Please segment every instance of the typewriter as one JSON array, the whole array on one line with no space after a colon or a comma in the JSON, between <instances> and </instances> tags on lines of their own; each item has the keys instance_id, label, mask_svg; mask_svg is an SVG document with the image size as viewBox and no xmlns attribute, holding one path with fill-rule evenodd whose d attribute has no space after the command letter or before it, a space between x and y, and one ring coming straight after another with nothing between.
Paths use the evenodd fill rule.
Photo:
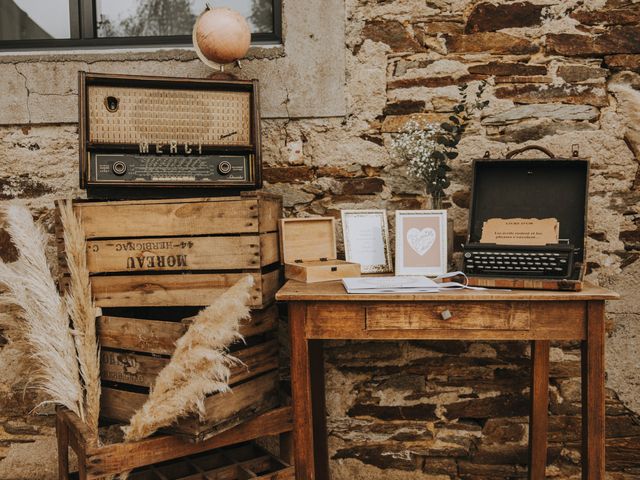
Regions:
<instances>
[{"instance_id":1,"label":"typewriter","mask_svg":"<svg viewBox=\"0 0 640 480\"><path fill-rule=\"evenodd\" d=\"M574 146L573 158L558 158L542 147L531 146L509 153L504 159L493 159L487 154L484 158L474 160L468 235L467 240L462 246L463 269L469 278L469 285L487 287L568 290L581 290L584 272L585 256L584 244L588 191L589 161L578 158L577 146ZM543 242L539 245L490 243L483 237L483 229L486 222L497 219L556 219L558 231L553 243ZM515 155L527 150L539 150L551 158L515 159Z\"/></svg>"},{"instance_id":2,"label":"typewriter","mask_svg":"<svg viewBox=\"0 0 640 480\"><path fill-rule=\"evenodd\" d=\"M532 246L526 248L504 245L470 244L463 246L464 269L468 274L475 275L501 277L505 276L522 277L540 277L558 279L564 279L571 278L573 271L574 246L568 244L564 245Z\"/></svg>"}]
</instances>

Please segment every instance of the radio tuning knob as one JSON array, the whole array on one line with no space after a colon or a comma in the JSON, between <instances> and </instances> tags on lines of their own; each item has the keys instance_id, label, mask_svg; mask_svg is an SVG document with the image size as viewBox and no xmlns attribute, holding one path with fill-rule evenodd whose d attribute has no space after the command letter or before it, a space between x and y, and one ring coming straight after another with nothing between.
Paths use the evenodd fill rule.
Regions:
<instances>
[{"instance_id":1,"label":"radio tuning knob","mask_svg":"<svg viewBox=\"0 0 640 480\"><path fill-rule=\"evenodd\" d=\"M115 175L121 176L125 174L127 170L127 166L125 162L121 161L115 161L112 166L112 170Z\"/></svg>"},{"instance_id":2,"label":"radio tuning knob","mask_svg":"<svg viewBox=\"0 0 640 480\"><path fill-rule=\"evenodd\" d=\"M218 165L217 169L218 171L221 175L226 175L230 173L232 169L232 164L228 161L221 161Z\"/></svg>"}]
</instances>

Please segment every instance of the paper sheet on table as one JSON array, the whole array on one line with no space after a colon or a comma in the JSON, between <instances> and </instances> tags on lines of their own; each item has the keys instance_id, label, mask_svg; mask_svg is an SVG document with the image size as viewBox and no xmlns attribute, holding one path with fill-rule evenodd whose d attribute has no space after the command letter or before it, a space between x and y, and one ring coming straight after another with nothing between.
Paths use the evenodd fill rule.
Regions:
<instances>
[{"instance_id":1,"label":"paper sheet on table","mask_svg":"<svg viewBox=\"0 0 640 480\"><path fill-rule=\"evenodd\" d=\"M467 288L477 290L485 290L481 287L471 287L466 285L466 276L461 272L451 272L438 277L434 280L424 276L395 276L361 277L345 278L341 280L348 294L401 293L407 294L414 293L431 293L440 292L446 290ZM439 282L438 280L448 279L456 276L460 276L464 277L464 283L454 282Z\"/></svg>"}]
</instances>

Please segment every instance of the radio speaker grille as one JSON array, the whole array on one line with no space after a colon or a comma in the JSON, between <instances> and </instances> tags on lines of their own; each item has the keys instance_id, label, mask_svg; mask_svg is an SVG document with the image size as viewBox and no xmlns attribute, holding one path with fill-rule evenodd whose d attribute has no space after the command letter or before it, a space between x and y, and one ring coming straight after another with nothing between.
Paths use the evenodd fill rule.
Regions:
<instances>
[{"instance_id":1,"label":"radio speaker grille","mask_svg":"<svg viewBox=\"0 0 640 480\"><path fill-rule=\"evenodd\" d=\"M98 144L126 144L137 145L143 142L161 144L177 143L182 144L245 146L251 145L250 93L225 91L136 88L101 86L88 86L89 141Z\"/></svg>"}]
</instances>

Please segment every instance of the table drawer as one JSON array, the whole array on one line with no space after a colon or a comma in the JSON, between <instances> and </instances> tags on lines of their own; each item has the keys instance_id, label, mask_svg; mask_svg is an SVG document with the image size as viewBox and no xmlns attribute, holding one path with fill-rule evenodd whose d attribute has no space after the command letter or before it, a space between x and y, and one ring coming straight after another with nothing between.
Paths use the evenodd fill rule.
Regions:
<instances>
[{"instance_id":1,"label":"table drawer","mask_svg":"<svg viewBox=\"0 0 640 480\"><path fill-rule=\"evenodd\" d=\"M413 330L448 329L463 330L489 329L496 330L529 330L531 322L529 302L482 302L438 303L426 302L421 304L395 304L373 305L366 307L366 330L372 331L381 330L394 330L398 329Z\"/></svg>"}]
</instances>

